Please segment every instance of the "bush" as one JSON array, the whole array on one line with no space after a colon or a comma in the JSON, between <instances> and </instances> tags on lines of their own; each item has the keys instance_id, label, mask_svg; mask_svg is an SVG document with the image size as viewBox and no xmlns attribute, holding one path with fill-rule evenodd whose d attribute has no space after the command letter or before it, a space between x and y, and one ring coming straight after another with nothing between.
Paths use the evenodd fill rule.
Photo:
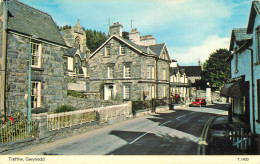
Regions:
<instances>
[{"instance_id":1,"label":"bush","mask_svg":"<svg viewBox=\"0 0 260 164\"><path fill-rule=\"evenodd\" d=\"M81 93L77 91L71 90L67 90L67 95L70 96L78 98L84 98L85 96Z\"/></svg>"},{"instance_id":2,"label":"bush","mask_svg":"<svg viewBox=\"0 0 260 164\"><path fill-rule=\"evenodd\" d=\"M78 109L74 107L69 105L61 105L63 106L59 106L55 111L55 113L59 113L73 111L77 110Z\"/></svg>"}]
</instances>

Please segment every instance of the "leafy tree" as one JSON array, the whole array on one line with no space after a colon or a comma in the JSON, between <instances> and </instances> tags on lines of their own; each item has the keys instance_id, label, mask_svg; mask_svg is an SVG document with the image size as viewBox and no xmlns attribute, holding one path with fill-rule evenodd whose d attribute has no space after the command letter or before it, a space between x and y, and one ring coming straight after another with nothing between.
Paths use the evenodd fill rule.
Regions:
<instances>
[{"instance_id":1,"label":"leafy tree","mask_svg":"<svg viewBox=\"0 0 260 164\"><path fill-rule=\"evenodd\" d=\"M218 49L214 52L213 52L205 63L203 63L203 69L202 76L206 81L210 82L210 86L213 87L221 87L230 80L230 64L227 60L227 58L231 56L231 53L226 49Z\"/></svg>"},{"instance_id":2,"label":"leafy tree","mask_svg":"<svg viewBox=\"0 0 260 164\"><path fill-rule=\"evenodd\" d=\"M92 52L94 51L105 42L108 38L108 37L104 32L88 29L86 31L87 42L87 46L90 50Z\"/></svg>"},{"instance_id":3,"label":"leafy tree","mask_svg":"<svg viewBox=\"0 0 260 164\"><path fill-rule=\"evenodd\" d=\"M72 28L71 27L71 25L66 25L62 26L58 26L58 27L60 31L68 29Z\"/></svg>"}]
</instances>

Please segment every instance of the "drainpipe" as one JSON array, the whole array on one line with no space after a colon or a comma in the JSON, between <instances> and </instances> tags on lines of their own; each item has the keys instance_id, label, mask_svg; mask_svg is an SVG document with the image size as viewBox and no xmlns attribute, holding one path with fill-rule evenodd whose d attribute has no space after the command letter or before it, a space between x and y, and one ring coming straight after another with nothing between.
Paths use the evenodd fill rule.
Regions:
<instances>
[{"instance_id":1,"label":"drainpipe","mask_svg":"<svg viewBox=\"0 0 260 164\"><path fill-rule=\"evenodd\" d=\"M251 98L252 96L252 110L253 116L252 114L253 118L253 132L255 135L255 114L254 99L254 76L253 61L253 50L250 48L245 48L251 51L251 80L252 90L251 88L252 93Z\"/></svg>"}]
</instances>

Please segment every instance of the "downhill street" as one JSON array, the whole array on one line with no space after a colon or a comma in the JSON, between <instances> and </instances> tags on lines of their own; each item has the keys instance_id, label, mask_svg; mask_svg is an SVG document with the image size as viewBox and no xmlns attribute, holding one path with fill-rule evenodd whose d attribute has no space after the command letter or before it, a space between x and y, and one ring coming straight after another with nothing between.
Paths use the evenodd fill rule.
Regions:
<instances>
[{"instance_id":1,"label":"downhill street","mask_svg":"<svg viewBox=\"0 0 260 164\"><path fill-rule=\"evenodd\" d=\"M147 116L126 121L100 129L85 133L79 136L76 136L51 143L42 145L36 145L28 149L14 153L20 155L24 154L37 155L84 155L194 155L201 154L201 148L203 148L199 145L204 143L203 138L206 129L204 127L209 120L215 116L227 114L227 107L223 104L217 104L205 107L189 107L172 111L168 111L160 113L156 113L151 116Z\"/></svg>"}]
</instances>

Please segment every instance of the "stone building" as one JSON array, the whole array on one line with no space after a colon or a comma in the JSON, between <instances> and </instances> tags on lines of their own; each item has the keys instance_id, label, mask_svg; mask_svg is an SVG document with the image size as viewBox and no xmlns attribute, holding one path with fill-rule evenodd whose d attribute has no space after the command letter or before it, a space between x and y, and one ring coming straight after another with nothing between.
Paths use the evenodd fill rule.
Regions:
<instances>
[{"instance_id":1,"label":"stone building","mask_svg":"<svg viewBox=\"0 0 260 164\"><path fill-rule=\"evenodd\" d=\"M52 110L56 109L58 105L63 104L66 98L67 85L66 80L67 60L64 56L66 53L66 44L59 32L58 28L50 15L26 5L16 0L10 0L6 1L2 1L0 5L0 88L0 100L1 112L10 115L16 110L21 110L25 114L30 103L32 109L45 108ZM27 104L28 90L30 89L28 80L30 76L31 75L31 90L29 94L32 102ZM31 73L29 71L29 62L31 67Z\"/></svg>"},{"instance_id":2,"label":"stone building","mask_svg":"<svg viewBox=\"0 0 260 164\"><path fill-rule=\"evenodd\" d=\"M90 88L90 92L99 92L99 88L104 89L104 99L107 100L111 99L128 100L146 100L154 98L169 98L169 72L170 58L165 44L155 44L155 41L151 43L151 39L147 39L147 42L143 39L140 45L140 33L135 29L132 30L129 35L129 40L122 37L122 25L115 23L110 28L110 37L94 52L90 55L89 62Z\"/></svg>"},{"instance_id":3,"label":"stone building","mask_svg":"<svg viewBox=\"0 0 260 164\"><path fill-rule=\"evenodd\" d=\"M88 89L88 84L87 80L89 76L88 75L88 58L90 54L90 51L86 45L87 40L85 31L80 24L78 19L77 24L73 27L62 31L60 32L66 43L70 48L67 50L67 54L66 56L68 61L67 66L68 70L68 89L70 90L85 91L85 93Z\"/></svg>"}]
</instances>

